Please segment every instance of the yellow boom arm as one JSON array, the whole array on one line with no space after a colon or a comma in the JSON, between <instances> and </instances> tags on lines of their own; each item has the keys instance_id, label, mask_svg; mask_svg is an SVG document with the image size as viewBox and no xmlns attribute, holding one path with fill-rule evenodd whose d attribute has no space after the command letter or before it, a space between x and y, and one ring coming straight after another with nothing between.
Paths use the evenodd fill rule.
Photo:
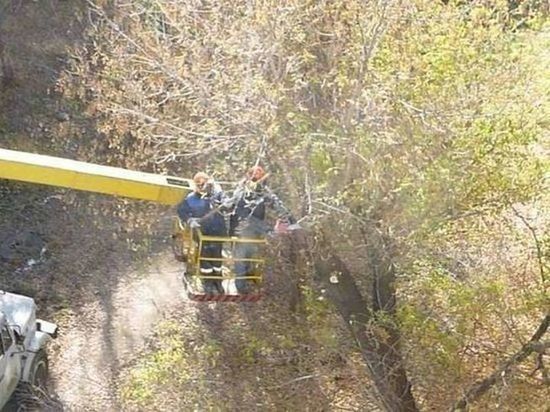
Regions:
<instances>
[{"instance_id":1,"label":"yellow boom arm","mask_svg":"<svg viewBox=\"0 0 550 412\"><path fill-rule=\"evenodd\" d=\"M192 190L192 180L153 174L100 165L43 155L0 149L0 178L62 187L151 201L168 205L174 205L181 201L185 193Z\"/></svg>"}]
</instances>

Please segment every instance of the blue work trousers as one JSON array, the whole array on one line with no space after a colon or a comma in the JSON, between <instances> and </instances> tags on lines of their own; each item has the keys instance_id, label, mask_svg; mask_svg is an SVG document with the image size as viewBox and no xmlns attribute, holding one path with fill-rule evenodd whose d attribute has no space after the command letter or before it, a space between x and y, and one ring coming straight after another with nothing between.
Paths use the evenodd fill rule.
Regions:
<instances>
[{"instance_id":1,"label":"blue work trousers","mask_svg":"<svg viewBox=\"0 0 550 412\"><path fill-rule=\"evenodd\" d=\"M251 259L258 258L260 250L259 244L255 243L236 243L234 251L234 257L236 260L234 269L236 277L235 284L238 290L246 287L247 280L241 277L256 275L255 270L256 265L254 262L242 261L238 261L238 259ZM264 238L267 232L268 228L266 224L263 220L251 216L239 223L236 230L236 233L239 238L258 239Z\"/></svg>"},{"instance_id":2,"label":"blue work trousers","mask_svg":"<svg viewBox=\"0 0 550 412\"><path fill-rule=\"evenodd\" d=\"M202 282L206 289L208 287L217 283L221 285L222 277L222 261L217 261L203 260L201 259L200 264L200 271L201 275L206 276L219 276L221 279L202 279ZM204 242L202 248L201 258L217 258L222 258L222 242Z\"/></svg>"}]
</instances>

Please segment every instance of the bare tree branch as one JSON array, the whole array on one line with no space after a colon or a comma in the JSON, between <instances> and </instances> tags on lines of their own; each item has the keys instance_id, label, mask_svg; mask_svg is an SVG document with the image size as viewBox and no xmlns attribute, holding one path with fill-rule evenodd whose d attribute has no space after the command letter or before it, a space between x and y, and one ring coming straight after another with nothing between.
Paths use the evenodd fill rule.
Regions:
<instances>
[{"instance_id":1,"label":"bare tree branch","mask_svg":"<svg viewBox=\"0 0 550 412\"><path fill-rule=\"evenodd\" d=\"M449 410L453 412L462 411L466 409L469 404L475 401L488 391L491 387L495 385L499 379L509 373L510 369L523 361L534 352L539 352L541 348L546 346L548 342L541 343L540 340L544 335L550 325L550 314L547 314L531 338L530 341L523 345L519 351L518 351L507 360L496 370L489 376L477 382L457 401L453 405Z\"/></svg>"},{"instance_id":2,"label":"bare tree branch","mask_svg":"<svg viewBox=\"0 0 550 412\"><path fill-rule=\"evenodd\" d=\"M537 258L539 266L539 270L542 283L544 288L546 288L546 278L544 268L543 253L540 240L538 239L536 231L523 215L515 208L512 205L511 208L515 215L520 219L530 232L535 244L537 252Z\"/></svg>"}]
</instances>

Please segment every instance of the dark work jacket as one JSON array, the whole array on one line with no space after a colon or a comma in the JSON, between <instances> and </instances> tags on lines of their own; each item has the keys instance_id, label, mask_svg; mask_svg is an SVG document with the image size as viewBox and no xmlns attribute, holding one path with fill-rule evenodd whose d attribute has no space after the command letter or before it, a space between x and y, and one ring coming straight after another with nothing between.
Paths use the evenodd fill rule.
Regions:
<instances>
[{"instance_id":1,"label":"dark work jacket","mask_svg":"<svg viewBox=\"0 0 550 412\"><path fill-rule=\"evenodd\" d=\"M219 236L226 236L226 229L224 217L218 212L212 212L208 217L202 218L216 208L216 204L221 198L222 193L217 193L211 196L208 195L204 196L196 192L192 192L179 204L177 209L178 215L183 222L187 222L190 218L198 218L201 225L201 232L206 235Z\"/></svg>"},{"instance_id":2,"label":"dark work jacket","mask_svg":"<svg viewBox=\"0 0 550 412\"><path fill-rule=\"evenodd\" d=\"M242 182L239 187L235 190L234 199L235 207L230 219L230 236L236 235L247 237L258 237L262 232L266 233L269 227L264 221L266 214L266 206L274 209L279 218L284 218L293 221L290 211L286 208L277 196L267 187L261 183L257 184L254 190L247 190Z\"/></svg>"}]
</instances>

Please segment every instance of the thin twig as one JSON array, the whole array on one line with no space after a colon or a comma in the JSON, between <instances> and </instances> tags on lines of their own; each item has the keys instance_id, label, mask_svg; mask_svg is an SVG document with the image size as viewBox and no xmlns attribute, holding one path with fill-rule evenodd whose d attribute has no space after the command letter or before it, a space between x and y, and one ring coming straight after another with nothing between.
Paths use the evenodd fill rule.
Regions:
<instances>
[{"instance_id":1,"label":"thin twig","mask_svg":"<svg viewBox=\"0 0 550 412\"><path fill-rule=\"evenodd\" d=\"M290 384L309 379L315 378L319 376L318 374L310 374L312 375L307 375L296 378L283 383L278 385L268 387L265 389L273 389L278 388L289 385Z\"/></svg>"},{"instance_id":2,"label":"thin twig","mask_svg":"<svg viewBox=\"0 0 550 412\"><path fill-rule=\"evenodd\" d=\"M534 240L537 252L537 258L539 266L540 275L543 286L546 290L547 285L546 282L546 278L544 268L542 247L536 233L536 230L532 227L524 216L520 214L515 207L511 205L511 208L516 216L523 222L530 232Z\"/></svg>"}]
</instances>

